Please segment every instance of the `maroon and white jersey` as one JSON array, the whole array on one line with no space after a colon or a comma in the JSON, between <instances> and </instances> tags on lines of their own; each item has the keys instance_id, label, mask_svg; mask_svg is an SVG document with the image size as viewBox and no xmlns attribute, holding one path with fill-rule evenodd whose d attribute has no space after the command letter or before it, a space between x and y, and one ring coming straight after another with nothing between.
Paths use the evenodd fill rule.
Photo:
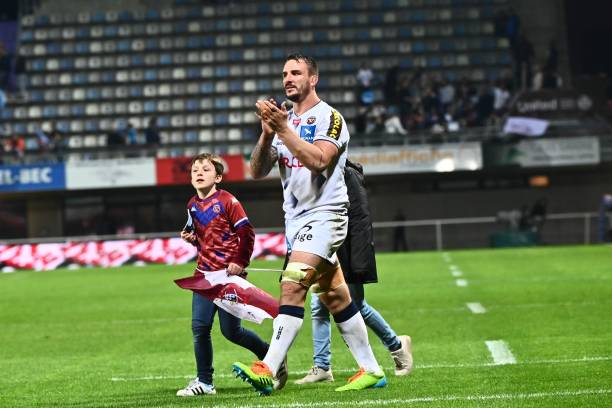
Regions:
<instances>
[{"instance_id":1,"label":"maroon and white jersey","mask_svg":"<svg viewBox=\"0 0 612 408\"><path fill-rule=\"evenodd\" d=\"M223 190L218 190L215 194L205 199L201 199L196 195L190 199L187 205L187 213L188 219L184 229L186 231L195 233L197 240L195 244L198 248L197 264L199 269L205 271L212 271L225 269L231 261L245 268L248 264L253 251L254 241L254 231L241 204L233 195Z\"/></svg>"}]
</instances>

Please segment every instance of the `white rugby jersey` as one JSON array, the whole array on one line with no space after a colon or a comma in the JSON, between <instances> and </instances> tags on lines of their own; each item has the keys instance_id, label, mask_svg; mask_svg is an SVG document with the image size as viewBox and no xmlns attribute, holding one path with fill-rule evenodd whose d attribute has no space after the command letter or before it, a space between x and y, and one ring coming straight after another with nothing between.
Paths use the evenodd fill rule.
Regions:
<instances>
[{"instance_id":1,"label":"white rugby jersey","mask_svg":"<svg viewBox=\"0 0 612 408\"><path fill-rule=\"evenodd\" d=\"M348 198L346 186L344 179L344 169L347 157L347 148L350 137L345 120L340 113L323 101L320 102L299 116L291 110L288 117L288 125L302 139L312 143L317 140L324 140L337 146L339 150L338 162L332 162L327 169L318 175L313 175L289 150L275 134L272 145L278 151L278 162L283 189L285 218L291 219L313 210L324 210L339 211L348 209Z\"/></svg>"}]
</instances>

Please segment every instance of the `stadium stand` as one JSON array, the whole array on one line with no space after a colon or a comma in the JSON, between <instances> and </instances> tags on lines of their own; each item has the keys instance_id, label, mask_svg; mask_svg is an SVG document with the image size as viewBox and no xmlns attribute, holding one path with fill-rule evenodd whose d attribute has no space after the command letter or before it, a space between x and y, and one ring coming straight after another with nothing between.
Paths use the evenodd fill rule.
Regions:
<instances>
[{"instance_id":1,"label":"stadium stand","mask_svg":"<svg viewBox=\"0 0 612 408\"><path fill-rule=\"evenodd\" d=\"M506 0L379 0L375 1L307 2L238 2L227 4L205 4L195 1L175 1L172 7L132 10L82 11L70 13L47 13L42 9L20 18L19 53L25 60L27 98L14 100L2 112L5 134L26 137L26 151L39 149L35 135L42 130L60 132L69 148L80 153L68 159L99 157L99 148L109 145L109 134L123 132L129 120L140 133L138 141L144 144L144 129L150 117L158 117L161 144L157 157L181 154L180 145L199 142L217 153L247 153L258 132L252 106L256 99L265 96L282 96L278 68L288 52L298 50L317 58L325 75L320 79L320 93L341 111L352 127L360 113L359 109L356 73L361 62L369 59L377 78L396 65L404 72L424 71L432 78L451 81L467 80L482 83L499 79L508 71L511 61L508 38L496 36L494 22L496 11L505 6ZM384 100L381 86L373 89L375 102Z\"/></svg>"}]
</instances>

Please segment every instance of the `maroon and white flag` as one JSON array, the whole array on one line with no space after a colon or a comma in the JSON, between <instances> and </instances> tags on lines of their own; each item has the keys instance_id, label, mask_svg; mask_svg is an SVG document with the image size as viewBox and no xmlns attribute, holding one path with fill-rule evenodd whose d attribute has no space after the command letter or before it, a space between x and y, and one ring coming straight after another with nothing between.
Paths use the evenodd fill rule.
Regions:
<instances>
[{"instance_id":1,"label":"maroon and white flag","mask_svg":"<svg viewBox=\"0 0 612 408\"><path fill-rule=\"evenodd\" d=\"M180 288L191 290L207 298L226 311L239 318L260 324L266 318L273 319L278 315L279 303L271 295L242 278L234 275L228 276L225 270L198 273L193 276L174 280Z\"/></svg>"}]
</instances>

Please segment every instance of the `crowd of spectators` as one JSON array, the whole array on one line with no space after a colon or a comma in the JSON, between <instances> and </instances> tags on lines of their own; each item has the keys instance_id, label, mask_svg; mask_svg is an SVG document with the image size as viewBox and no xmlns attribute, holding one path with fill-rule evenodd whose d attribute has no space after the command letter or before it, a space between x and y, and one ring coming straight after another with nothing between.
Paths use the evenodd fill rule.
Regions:
<instances>
[{"instance_id":1,"label":"crowd of spectators","mask_svg":"<svg viewBox=\"0 0 612 408\"><path fill-rule=\"evenodd\" d=\"M69 149L69 137L53 127L49 129L38 129L32 137L8 133L6 126L0 126L0 164L22 164L26 162L25 158L27 153L35 153L37 157L37 162L64 162ZM155 148L160 144L160 133L155 116L149 119L147 127L140 131L130 122L108 133L106 137L106 144L112 148L131 145Z\"/></svg>"},{"instance_id":2,"label":"crowd of spectators","mask_svg":"<svg viewBox=\"0 0 612 408\"><path fill-rule=\"evenodd\" d=\"M480 127L499 126L508 109L513 96L522 91L559 88L564 85L559 72L559 51L555 42L551 40L546 55L541 63L536 64L534 47L521 28L521 21L513 8L503 8L494 16L495 36L507 40L512 60L511 66L501 71L496 80L474 80L467 76L453 82L439 73L433 73L420 69L404 73L398 65L388 68L384 75L375 72L365 63L361 64L356 74L357 83L356 98L359 108L354 124L357 133L386 133L408 135L414 132L430 131L435 134L454 132L467 127Z\"/></svg>"},{"instance_id":3,"label":"crowd of spectators","mask_svg":"<svg viewBox=\"0 0 612 408\"><path fill-rule=\"evenodd\" d=\"M364 74L367 67L363 65L358 74L358 95L359 111L355 123L356 133L397 133L405 135L415 131L430 130L434 133L452 132L467 127L479 127L486 126L502 116L506 110L512 93L512 80L509 73L495 82L488 81L479 82L464 78L455 82L447 80L439 74L432 74L419 69L411 73L401 71L398 66L391 67L386 73L383 80L377 81L374 75ZM374 97L377 85L382 87L384 100L378 101ZM369 84L361 80L369 77Z\"/></svg>"}]
</instances>

